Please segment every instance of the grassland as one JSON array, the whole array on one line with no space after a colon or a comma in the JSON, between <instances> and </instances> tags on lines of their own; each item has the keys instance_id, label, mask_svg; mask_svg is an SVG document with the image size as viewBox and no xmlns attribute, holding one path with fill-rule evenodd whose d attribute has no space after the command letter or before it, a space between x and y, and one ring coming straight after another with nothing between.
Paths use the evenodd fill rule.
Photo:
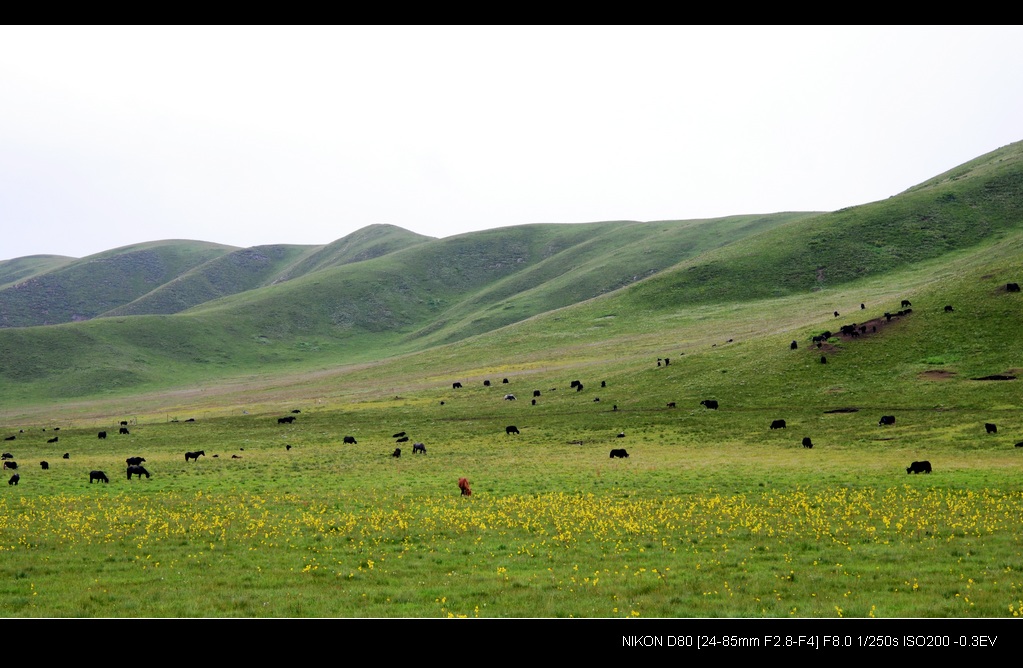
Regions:
<instances>
[{"instance_id":1,"label":"grassland","mask_svg":"<svg viewBox=\"0 0 1023 668\"><path fill-rule=\"evenodd\" d=\"M1023 321L1023 297L1004 288L1023 277L1023 228L1007 213L1003 152L906 193L843 223L859 233L826 230L837 218L792 214L715 248L702 249L648 278L580 298L584 291L540 259L526 273L493 277L487 260L510 236L522 242L521 257L562 242L581 254L586 248L553 227L458 240L443 248L407 238L395 252L351 261L176 315L100 318L89 322L1 330L0 435L22 478L0 494L0 616L15 617L663 618L798 619L897 618L1009 619L1023 612L1020 380L975 380L1023 373L1023 352L1014 344ZM485 258L468 270L463 293L372 291L372 285L400 286L387 276L388 262L407 267L410 275L456 256ZM617 276L643 253L643 239L695 239L685 225L668 225L651 237L629 224L593 227L591 244L608 248L614 232L636 236L636 244L619 243ZM911 237L902 245L923 203L946 206L932 188L961 188L955 202L973 198L968 221L948 213L943 233ZM344 276L352 330L346 339L326 330L308 294ZM879 238L892 266L879 270L874 259L847 273L831 269L854 264L856 239L874 247ZM860 337L832 336L818 348L811 338L845 324L866 325ZM126 480L124 458L140 455L152 477ZM834 257L805 250L806 240L827 231ZM967 175L994 168L993 187L973 184ZM932 474L907 474L911 461L931 461ZM89 483L89 470L106 470L110 483ZM575 263L584 277L599 274L599 264ZM468 477L474 494L459 494L457 478ZM610 448L627 448L628 459L609 459ZM913 311L885 318L909 298ZM461 324L477 322L478 329L452 337ZM412 455L411 443L426 444L427 455ZM205 455L187 463L183 453L204 449ZM879 426L881 415L896 415L896 425ZM701 399L718 399L719 410L706 410ZM770 430L772 420L786 419L787 428Z\"/></svg>"},{"instance_id":2,"label":"grassland","mask_svg":"<svg viewBox=\"0 0 1023 668\"><path fill-rule=\"evenodd\" d=\"M592 303L418 355L270 380L257 375L210 388L38 405L4 419L23 479L2 497L0 612L6 616L249 617L1006 617L1023 609L1023 560L1016 538L1023 516L1018 382L969 379L1023 368L1017 353L1002 344L1022 315L1018 296L999 290L1020 256L1018 242L1007 242L836 291L734 305L637 314L626 300ZM809 338L834 324L833 310L852 312L865 323L896 307L904 294L913 297L914 312L883 325L879 333L829 343L827 365ZM152 479L125 480L123 459L142 454ZM932 475L906 475L910 461L931 460ZM474 495L463 499L454 483L464 475L471 480ZM410 435L400 458L391 457L399 430ZM88 483L91 469L107 470L110 484ZM629 459L608 459L612 447L627 447ZM186 464L183 452L201 449L207 456ZM426 443L427 455L411 455L411 441ZM895 427L878 426L881 414L897 415ZM699 406L704 397L722 402L717 412ZM121 418L130 422L128 436L114 433ZM788 421L784 431L767 428L776 417ZM276 423L298 408L294 425ZM985 433L984 422L998 423L998 434Z\"/></svg>"}]
</instances>

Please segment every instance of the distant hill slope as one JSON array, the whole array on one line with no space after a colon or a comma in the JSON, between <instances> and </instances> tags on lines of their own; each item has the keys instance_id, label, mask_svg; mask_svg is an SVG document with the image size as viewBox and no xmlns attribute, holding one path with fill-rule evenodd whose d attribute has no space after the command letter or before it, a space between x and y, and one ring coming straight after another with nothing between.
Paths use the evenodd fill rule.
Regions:
<instances>
[{"instance_id":1,"label":"distant hill slope","mask_svg":"<svg viewBox=\"0 0 1023 668\"><path fill-rule=\"evenodd\" d=\"M391 225L371 225L325 246L273 245L242 249L204 242L182 241L155 242L116 249L79 260L54 256L35 256L0 262L0 328L55 324L85 320L97 317L176 313L211 300L292 279L317 270L370 259L430 240L426 237Z\"/></svg>"},{"instance_id":2,"label":"distant hill slope","mask_svg":"<svg viewBox=\"0 0 1023 668\"><path fill-rule=\"evenodd\" d=\"M97 315L108 317L131 315L160 314L173 314L224 296L257 288L270 283L278 276L281 270L309 252L312 247L277 245L239 249L212 259L163 284L132 301Z\"/></svg>"},{"instance_id":3,"label":"distant hill slope","mask_svg":"<svg viewBox=\"0 0 1023 668\"><path fill-rule=\"evenodd\" d=\"M1023 142L1017 142L992 152L886 200L805 218L704 254L637 286L632 298L652 308L777 297L838 286L851 281L890 272L958 250L969 248L1023 228Z\"/></svg>"},{"instance_id":4,"label":"distant hill slope","mask_svg":"<svg viewBox=\"0 0 1023 668\"><path fill-rule=\"evenodd\" d=\"M233 247L197 241L162 241L129 246L58 264L52 270L34 274L0 290L0 327L18 327L57 324L90 319L131 302L197 266L231 251ZM0 263L0 274L23 260L16 259Z\"/></svg>"},{"instance_id":5,"label":"distant hill slope","mask_svg":"<svg viewBox=\"0 0 1023 668\"><path fill-rule=\"evenodd\" d=\"M0 262L0 290L4 289L32 277L53 271L62 266L75 261L75 258L51 255L33 255Z\"/></svg>"},{"instance_id":6,"label":"distant hill slope","mask_svg":"<svg viewBox=\"0 0 1023 668\"><path fill-rule=\"evenodd\" d=\"M767 215L737 216L710 220L606 223L565 226L526 226L505 231L493 231L495 235L533 233L538 238L528 243L520 236L499 247L531 249L515 258L522 268L497 280L463 299L448 304L432 322L408 335L407 340L430 345L447 343L492 330L539 314L601 296L638 282L703 253L813 214L807 213L782 213Z\"/></svg>"},{"instance_id":7,"label":"distant hill slope","mask_svg":"<svg viewBox=\"0 0 1023 668\"><path fill-rule=\"evenodd\" d=\"M373 259L412 246L433 240L433 238L415 233L393 225L381 224L371 224L329 244L319 247L305 255L285 270L274 281L280 282L308 274L318 270Z\"/></svg>"},{"instance_id":8,"label":"distant hill slope","mask_svg":"<svg viewBox=\"0 0 1023 668\"><path fill-rule=\"evenodd\" d=\"M171 386L234 376L374 361L513 328L539 315L548 327L574 327L571 313L595 309L624 314L638 327L648 314L680 314L703 304L721 308L757 300L809 296L889 275L905 277L908 269L942 258L967 256L1002 240L1017 242L1023 230L1023 143L1016 142L885 200L828 213L782 213L693 221L613 222L515 226L433 240L390 226L372 226L324 247L270 246L244 250L195 242L165 242L118 250L60 266L57 270L23 281L53 310L77 303L59 290L74 286L74 276L100 296L88 302L98 314L116 316L54 326L0 328L0 399L20 396L81 397L135 388ZM196 304L173 315L128 315L181 308ZM568 329L551 334L569 341L576 334ZM86 270L100 270L98 284ZM1010 274L995 266L991 275Z\"/></svg>"},{"instance_id":9,"label":"distant hill slope","mask_svg":"<svg viewBox=\"0 0 1023 668\"><path fill-rule=\"evenodd\" d=\"M269 340L312 335L350 340L368 335L395 337L388 345L411 349L458 340L597 296L651 275L703 251L807 215L790 213L699 221L665 221L656 223L610 222L563 225L538 224L508 227L435 240L362 262L318 270L282 284L238 294L193 308L189 314L220 317Z\"/></svg>"},{"instance_id":10,"label":"distant hill slope","mask_svg":"<svg viewBox=\"0 0 1023 668\"><path fill-rule=\"evenodd\" d=\"M213 300L289 280L324 269L364 261L425 242L430 238L390 225L370 225L325 246L274 245L240 249L208 261L132 302L102 314L110 316L177 313Z\"/></svg>"}]
</instances>

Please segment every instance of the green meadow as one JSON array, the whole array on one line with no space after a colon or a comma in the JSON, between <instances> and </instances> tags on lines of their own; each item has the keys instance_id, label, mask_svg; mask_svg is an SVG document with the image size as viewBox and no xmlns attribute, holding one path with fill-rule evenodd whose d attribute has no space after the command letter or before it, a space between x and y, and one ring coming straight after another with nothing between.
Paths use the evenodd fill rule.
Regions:
<instances>
[{"instance_id":1,"label":"green meadow","mask_svg":"<svg viewBox=\"0 0 1023 668\"><path fill-rule=\"evenodd\" d=\"M80 261L46 257L0 263L0 305L9 325L0 330L0 434L21 478L0 492L0 615L5 617L690 618L1003 618L1023 613L1023 446L1021 399L1023 296L1005 288L1023 277L1023 170L1020 146L1011 145L885 201L826 214L793 213L702 221L526 226L435 240L378 225L342 245L239 250L207 244L131 247L96 258L114 265L95 286ZM150 477L127 479L125 458L141 455ZM932 473L906 473L914 461L930 461ZM92 470L104 471L110 482L89 482ZM839 333L855 322L858 336Z\"/></svg>"}]
</instances>

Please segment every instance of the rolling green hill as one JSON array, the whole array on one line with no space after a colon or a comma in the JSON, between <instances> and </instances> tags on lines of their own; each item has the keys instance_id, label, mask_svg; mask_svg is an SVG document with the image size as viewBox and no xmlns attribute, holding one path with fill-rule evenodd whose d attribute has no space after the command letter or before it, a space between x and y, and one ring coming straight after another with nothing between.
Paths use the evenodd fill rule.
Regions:
<instances>
[{"instance_id":1,"label":"rolling green hill","mask_svg":"<svg viewBox=\"0 0 1023 668\"><path fill-rule=\"evenodd\" d=\"M853 348L873 351L858 375L871 379L890 357L906 379L936 366L952 374L987 375L1023 366L1019 356L997 342L1011 338L1011 318L1018 324L1018 304L1003 286L1022 276L1018 258L1023 232L1023 143L989 153L888 199L829 213L797 212L684 221L618 221L564 225L522 225L434 240L391 226L371 226L324 247L280 246L238 249L195 242L164 242L120 249L77 261L62 260L52 269L18 260L0 263L0 278L25 270L30 277L0 290L0 392L0 406L22 409L55 401L131 402L141 395L203 387L230 395L232 387L244 387L244 401L272 401L274 394L342 396L330 384L342 377L365 393L397 391L415 377L420 388L449 386L451 376L480 378L486 374L535 376L544 370L600 367L638 392L657 357L672 357L671 370L686 368L689 386L714 391L734 388L736 368L746 377L775 380L791 372L783 366L790 339L808 345L810 336L849 322L882 322L883 336L831 341L829 354L843 358ZM820 389L807 374L775 390L807 398L845 394L865 383L844 378ZM885 322L883 312L898 310L902 297L927 304L927 311ZM820 375L820 362L807 350L806 373ZM934 310L947 299L957 305L950 318ZM671 385L657 391L669 397Z\"/></svg>"},{"instance_id":2,"label":"rolling green hill","mask_svg":"<svg viewBox=\"0 0 1023 668\"><path fill-rule=\"evenodd\" d=\"M213 300L289 280L330 267L359 262L386 254L421 242L427 238L393 226L383 225L371 225L325 246L277 245L240 249L208 261L129 303L100 315L109 316L177 313Z\"/></svg>"},{"instance_id":3,"label":"rolling green hill","mask_svg":"<svg viewBox=\"0 0 1023 668\"><path fill-rule=\"evenodd\" d=\"M664 303L664 295L672 295L674 303L694 304L776 297L843 285L857 279L884 274L955 251L973 247L1019 230L1023 221L1023 147L1018 143L1002 148L886 200L797 221L702 255L675 272L665 273L637 287L634 297L652 308Z\"/></svg>"},{"instance_id":4,"label":"rolling green hill","mask_svg":"<svg viewBox=\"0 0 1023 668\"><path fill-rule=\"evenodd\" d=\"M230 251L230 247L212 243L189 241L166 241L133 245L97 254L78 260L57 263L55 267L47 271L38 271L0 289L0 327L18 327L57 324L91 319L137 299L195 267ZM7 274L10 266L17 266L21 258L0 263L0 274Z\"/></svg>"},{"instance_id":5,"label":"rolling green hill","mask_svg":"<svg viewBox=\"0 0 1023 668\"><path fill-rule=\"evenodd\" d=\"M176 313L212 300L285 281L322 269L366 260L423 242L429 238L389 225L371 225L325 246L275 245L241 249L195 241L170 241L133 245L98 254L79 260L54 256L35 256L0 262L0 327L20 327L82 321L98 317Z\"/></svg>"},{"instance_id":6,"label":"rolling green hill","mask_svg":"<svg viewBox=\"0 0 1023 668\"><path fill-rule=\"evenodd\" d=\"M74 259L62 256L44 255L34 255L0 262L0 289L4 289L37 275L47 273L54 270L63 265L74 261Z\"/></svg>"},{"instance_id":7,"label":"rolling green hill","mask_svg":"<svg viewBox=\"0 0 1023 668\"><path fill-rule=\"evenodd\" d=\"M393 225L373 224L356 231L338 240L309 252L281 273L274 282L289 280L322 269L354 263L379 257L401 249L431 240L432 238L417 234Z\"/></svg>"},{"instance_id":8,"label":"rolling green hill","mask_svg":"<svg viewBox=\"0 0 1023 668\"><path fill-rule=\"evenodd\" d=\"M257 288L273 282L283 268L290 265L309 252L309 247L299 246L276 245L249 248L236 250L208 261L130 302L101 313L99 317L154 314L172 314L224 296Z\"/></svg>"}]
</instances>

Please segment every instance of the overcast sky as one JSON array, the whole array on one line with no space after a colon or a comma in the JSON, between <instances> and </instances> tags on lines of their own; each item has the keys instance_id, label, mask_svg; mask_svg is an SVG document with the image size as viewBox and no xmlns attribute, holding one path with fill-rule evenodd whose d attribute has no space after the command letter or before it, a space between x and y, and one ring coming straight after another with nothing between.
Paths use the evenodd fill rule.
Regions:
<instances>
[{"instance_id":1,"label":"overcast sky","mask_svg":"<svg viewBox=\"0 0 1023 668\"><path fill-rule=\"evenodd\" d=\"M828 211L887 198L951 168L1023 137L1023 27L228 27L2 27L0 41L0 260L43 253L79 257L135 243L167 239L194 239L243 247L274 243L327 244L371 223L388 223L434 237L518 224L701 218L795 210Z\"/></svg>"}]
</instances>

